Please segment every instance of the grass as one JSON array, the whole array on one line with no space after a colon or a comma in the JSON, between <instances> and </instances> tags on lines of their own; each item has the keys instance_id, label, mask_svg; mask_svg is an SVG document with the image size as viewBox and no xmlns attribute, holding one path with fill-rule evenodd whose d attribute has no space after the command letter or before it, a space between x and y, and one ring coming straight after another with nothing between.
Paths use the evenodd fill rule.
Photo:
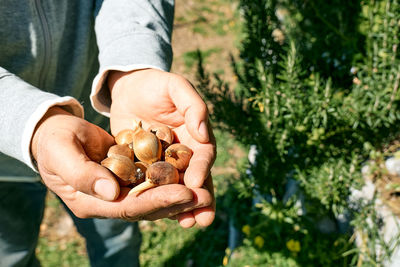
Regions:
<instances>
[{"instance_id":1,"label":"grass","mask_svg":"<svg viewBox=\"0 0 400 267\"><path fill-rule=\"evenodd\" d=\"M227 240L227 231L226 222L220 218L217 218L212 227L203 229L196 228L184 230L178 226L176 222L164 220L150 223L146 226L152 228L143 231L143 240L140 259L143 266L192 266L195 262L195 266L217 266L221 264L224 254L223 252L226 246Z\"/></svg>"},{"instance_id":2,"label":"grass","mask_svg":"<svg viewBox=\"0 0 400 267\"><path fill-rule=\"evenodd\" d=\"M41 230L36 251L37 256L43 267L56 267L61 266L65 267L72 266L89 266L89 263L86 252L85 242L82 237L80 237L73 226L70 218L67 214L63 206L53 193L48 193L46 200L46 206L45 217L41 226Z\"/></svg>"},{"instance_id":3,"label":"grass","mask_svg":"<svg viewBox=\"0 0 400 267\"><path fill-rule=\"evenodd\" d=\"M255 266L276 267L294 267L301 266L294 259L285 257L282 253L278 252L272 252L265 251L261 252L256 248L250 244L245 244L239 248L235 252L231 257L231 260L229 264L230 267L239 267L248 266L248 267L252 266L257 267Z\"/></svg>"},{"instance_id":4,"label":"grass","mask_svg":"<svg viewBox=\"0 0 400 267\"><path fill-rule=\"evenodd\" d=\"M86 254L81 253L82 249L82 243L77 241L61 242L53 242L45 238L40 238L39 241L37 251L38 258L40 261L43 267L64 267L77 266L82 267L89 266L89 262Z\"/></svg>"}]
</instances>

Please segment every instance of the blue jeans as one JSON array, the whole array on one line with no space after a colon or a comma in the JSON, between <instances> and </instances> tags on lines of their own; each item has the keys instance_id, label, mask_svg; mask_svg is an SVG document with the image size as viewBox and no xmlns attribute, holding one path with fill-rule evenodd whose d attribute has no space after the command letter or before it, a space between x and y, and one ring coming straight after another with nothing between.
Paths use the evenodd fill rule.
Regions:
<instances>
[{"instance_id":1,"label":"blue jeans","mask_svg":"<svg viewBox=\"0 0 400 267\"><path fill-rule=\"evenodd\" d=\"M40 183L26 183L0 182L0 267L17 266L41 266L35 255L35 248L37 244L40 225L43 217L45 203L46 187ZM141 235L137 223L131 223L120 220L106 219L81 219L74 216L70 210L66 207L73 220L80 234L86 239L88 255L92 266L139 266L139 252L141 240Z\"/></svg>"}]
</instances>

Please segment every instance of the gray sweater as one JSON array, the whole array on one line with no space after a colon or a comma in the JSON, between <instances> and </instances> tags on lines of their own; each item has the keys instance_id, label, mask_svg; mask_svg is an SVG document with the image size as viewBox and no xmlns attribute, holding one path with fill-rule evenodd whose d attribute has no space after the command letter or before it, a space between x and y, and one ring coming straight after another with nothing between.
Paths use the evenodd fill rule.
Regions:
<instances>
[{"instance_id":1,"label":"gray sweater","mask_svg":"<svg viewBox=\"0 0 400 267\"><path fill-rule=\"evenodd\" d=\"M148 67L169 70L172 59L172 52L170 44L174 9L174 0L106 0L102 1L88 0L0 0L0 128L2 132L0 139L0 181L34 181L38 179L30 152L30 144L33 132L37 123L51 106L59 105L76 115L83 117L83 109L87 120L107 129L109 124L108 119L98 114L108 115L110 103L109 93L104 82L110 70L126 71Z\"/></svg>"}]
</instances>

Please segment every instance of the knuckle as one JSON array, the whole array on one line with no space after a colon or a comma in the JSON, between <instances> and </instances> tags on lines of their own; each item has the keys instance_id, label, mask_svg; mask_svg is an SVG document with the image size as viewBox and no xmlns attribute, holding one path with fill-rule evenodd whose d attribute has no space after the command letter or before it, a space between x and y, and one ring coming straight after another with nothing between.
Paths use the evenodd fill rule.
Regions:
<instances>
[{"instance_id":1,"label":"knuckle","mask_svg":"<svg viewBox=\"0 0 400 267\"><path fill-rule=\"evenodd\" d=\"M158 192L153 194L154 203L159 207L164 208L166 208L179 203L183 203L191 200L192 198L190 191L184 190L179 189L181 188L176 187L174 188L169 189L171 190L161 190Z\"/></svg>"},{"instance_id":2,"label":"knuckle","mask_svg":"<svg viewBox=\"0 0 400 267\"><path fill-rule=\"evenodd\" d=\"M211 158L210 163L213 164L214 164L215 161L217 156L217 149L216 145L213 145L212 147L212 151L210 157Z\"/></svg>"},{"instance_id":3,"label":"knuckle","mask_svg":"<svg viewBox=\"0 0 400 267\"><path fill-rule=\"evenodd\" d=\"M124 220L129 220L136 221L136 216L129 216L126 210L119 210L118 214L117 212L117 217Z\"/></svg>"},{"instance_id":4,"label":"knuckle","mask_svg":"<svg viewBox=\"0 0 400 267\"><path fill-rule=\"evenodd\" d=\"M211 195L210 193L208 196L208 197L205 198L203 202L204 206L211 206L213 204L214 200L214 199Z\"/></svg>"},{"instance_id":5,"label":"knuckle","mask_svg":"<svg viewBox=\"0 0 400 267\"><path fill-rule=\"evenodd\" d=\"M216 143L212 143L211 145L212 147L212 151L211 154L212 152L211 156L214 157L217 155L217 147Z\"/></svg>"},{"instance_id":6,"label":"knuckle","mask_svg":"<svg viewBox=\"0 0 400 267\"><path fill-rule=\"evenodd\" d=\"M201 114L202 116L207 117L208 115L208 109L206 104L202 101L200 102L199 103L197 108L197 112Z\"/></svg>"},{"instance_id":7,"label":"knuckle","mask_svg":"<svg viewBox=\"0 0 400 267\"><path fill-rule=\"evenodd\" d=\"M136 210L130 210L121 207L121 208L116 211L115 216L116 218L121 219L127 221L134 222L139 221L144 219L144 214Z\"/></svg>"},{"instance_id":8,"label":"knuckle","mask_svg":"<svg viewBox=\"0 0 400 267\"><path fill-rule=\"evenodd\" d=\"M198 208L203 207L207 207L213 205L214 199L213 195L212 195L208 189L203 186L197 193L197 200L196 207Z\"/></svg>"},{"instance_id":9,"label":"knuckle","mask_svg":"<svg viewBox=\"0 0 400 267\"><path fill-rule=\"evenodd\" d=\"M211 150L206 153L206 159L210 164L213 161L216 155L216 149L214 145Z\"/></svg>"}]
</instances>

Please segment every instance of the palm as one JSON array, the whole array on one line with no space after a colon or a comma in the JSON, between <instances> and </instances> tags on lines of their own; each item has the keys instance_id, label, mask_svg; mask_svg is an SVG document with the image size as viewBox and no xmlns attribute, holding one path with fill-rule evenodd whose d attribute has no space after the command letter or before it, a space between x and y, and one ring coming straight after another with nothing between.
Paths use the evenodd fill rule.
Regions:
<instances>
[{"instance_id":1,"label":"palm","mask_svg":"<svg viewBox=\"0 0 400 267\"><path fill-rule=\"evenodd\" d=\"M184 179L185 183L188 187L201 187L208 176L212 164L215 158L215 143L212 134L209 130L206 138L200 134L198 130L201 122L207 120L207 110L204 103L188 81L177 75L155 70L145 70L126 74L118 74L117 76L109 78L109 85L112 90L111 121L111 130L114 136L122 130L132 128L133 120L142 121L145 130L151 124L157 123L167 125L173 129L179 142L184 144L193 150L193 156L185 175Z\"/></svg>"},{"instance_id":2,"label":"palm","mask_svg":"<svg viewBox=\"0 0 400 267\"><path fill-rule=\"evenodd\" d=\"M145 126L152 123L161 123L173 128L179 128L185 124L185 118L183 113L179 111L172 98L175 95L180 95L175 91L180 89L175 88L170 76L163 72L157 71L154 73L146 73L143 75L138 75L134 73L130 76L119 80L113 88L112 95L113 99L111 109L111 124L113 135L124 129L132 127L132 120L142 120Z\"/></svg>"}]
</instances>

